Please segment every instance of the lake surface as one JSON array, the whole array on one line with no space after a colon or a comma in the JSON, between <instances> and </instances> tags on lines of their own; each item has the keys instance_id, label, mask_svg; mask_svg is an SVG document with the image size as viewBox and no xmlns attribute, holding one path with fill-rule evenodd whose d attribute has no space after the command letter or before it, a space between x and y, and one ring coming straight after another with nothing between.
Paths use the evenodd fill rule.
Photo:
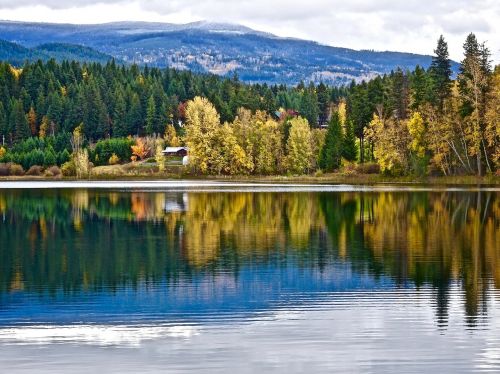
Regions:
<instances>
[{"instance_id":1,"label":"lake surface","mask_svg":"<svg viewBox=\"0 0 500 374\"><path fill-rule=\"evenodd\" d=\"M500 371L500 191L496 188L367 187L286 185L278 186L198 182L146 183L0 183L0 372L73 373L182 372L188 370L212 372L334 372L455 373Z\"/></svg>"}]
</instances>

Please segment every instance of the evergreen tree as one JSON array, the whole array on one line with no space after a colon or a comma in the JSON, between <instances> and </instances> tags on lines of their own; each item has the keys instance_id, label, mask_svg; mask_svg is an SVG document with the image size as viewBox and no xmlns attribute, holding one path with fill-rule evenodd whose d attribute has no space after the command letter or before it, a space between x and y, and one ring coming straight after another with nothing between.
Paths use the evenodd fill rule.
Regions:
<instances>
[{"instance_id":1,"label":"evergreen tree","mask_svg":"<svg viewBox=\"0 0 500 374\"><path fill-rule=\"evenodd\" d=\"M10 115L10 128L14 130L14 139L17 143L17 141L21 141L30 137L30 130L27 118L23 108L23 104L21 100L16 100L13 104Z\"/></svg>"},{"instance_id":2,"label":"evergreen tree","mask_svg":"<svg viewBox=\"0 0 500 374\"><path fill-rule=\"evenodd\" d=\"M437 47L435 51L435 56L433 57L430 69L430 73L432 78L435 98L440 109L442 110L443 106L444 100L450 96L451 92L451 75L452 77L451 61L449 58L448 45L443 36L441 35L438 41Z\"/></svg>"},{"instance_id":3,"label":"evergreen tree","mask_svg":"<svg viewBox=\"0 0 500 374\"><path fill-rule=\"evenodd\" d=\"M142 116L142 110L140 100L138 94L132 94L130 101L130 106L127 117L128 128L131 133L138 135L141 129L143 123Z\"/></svg>"},{"instance_id":4,"label":"evergreen tree","mask_svg":"<svg viewBox=\"0 0 500 374\"><path fill-rule=\"evenodd\" d=\"M318 124L318 117L319 113L318 106L318 99L315 90L314 84L311 84L308 88L304 90L302 96L300 104L300 113L309 123L313 127Z\"/></svg>"},{"instance_id":5,"label":"evergreen tree","mask_svg":"<svg viewBox=\"0 0 500 374\"><path fill-rule=\"evenodd\" d=\"M328 118L330 105L330 99L328 89L325 84L321 82L318 86L317 91L317 97L319 112L319 125L322 126L326 124Z\"/></svg>"},{"instance_id":6,"label":"evergreen tree","mask_svg":"<svg viewBox=\"0 0 500 374\"><path fill-rule=\"evenodd\" d=\"M116 96L116 101L114 106L113 121L113 127L112 132L113 136L118 137L126 137L129 133L127 123L127 118L126 103L122 94L121 91L118 91L115 96Z\"/></svg>"},{"instance_id":7,"label":"evergreen tree","mask_svg":"<svg viewBox=\"0 0 500 374\"><path fill-rule=\"evenodd\" d=\"M342 150L343 138L342 133L342 129L339 115L336 111L332 116L330 120L323 148L321 152L319 165L323 171L332 171L339 168L341 164Z\"/></svg>"},{"instance_id":8,"label":"evergreen tree","mask_svg":"<svg viewBox=\"0 0 500 374\"><path fill-rule=\"evenodd\" d=\"M415 111L419 109L427 100L428 87L427 76L425 70L418 65L417 65L412 75L411 80L411 109Z\"/></svg>"},{"instance_id":9,"label":"evergreen tree","mask_svg":"<svg viewBox=\"0 0 500 374\"><path fill-rule=\"evenodd\" d=\"M342 157L351 162L355 161L357 157L357 153L356 138L354 132L354 128L351 120L346 122L345 129L345 133L343 137L342 148Z\"/></svg>"},{"instance_id":10,"label":"evergreen tree","mask_svg":"<svg viewBox=\"0 0 500 374\"><path fill-rule=\"evenodd\" d=\"M460 74L458 78L461 98L462 102L462 116L467 120L468 126L466 126L465 131L470 143L468 154L476 156L477 176L483 175L483 153L488 167L491 171L485 145L485 137L487 98L491 69L489 59L489 51L484 44L479 44L475 36L472 32L468 36L464 45L464 59L461 64L460 70Z\"/></svg>"},{"instance_id":11,"label":"evergreen tree","mask_svg":"<svg viewBox=\"0 0 500 374\"><path fill-rule=\"evenodd\" d=\"M7 114L4 107L3 103L0 100L0 146L4 140L4 138L6 142L8 138L8 127Z\"/></svg>"},{"instance_id":12,"label":"evergreen tree","mask_svg":"<svg viewBox=\"0 0 500 374\"><path fill-rule=\"evenodd\" d=\"M154 134L155 130L156 122L156 106L155 101L153 96L151 96L148 101L146 116L146 122L145 129L146 135L150 136Z\"/></svg>"}]
</instances>

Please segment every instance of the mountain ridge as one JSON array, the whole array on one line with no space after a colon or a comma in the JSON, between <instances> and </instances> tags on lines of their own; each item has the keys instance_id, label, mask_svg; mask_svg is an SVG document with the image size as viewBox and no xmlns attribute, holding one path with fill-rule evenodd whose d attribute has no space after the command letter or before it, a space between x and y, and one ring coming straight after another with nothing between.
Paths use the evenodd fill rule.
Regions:
<instances>
[{"instance_id":1,"label":"mountain ridge","mask_svg":"<svg viewBox=\"0 0 500 374\"><path fill-rule=\"evenodd\" d=\"M343 85L353 81L368 80L378 75L386 74L398 68L413 70L418 65L428 68L432 60L431 56L405 52L361 50L330 46L313 41L281 37L240 25L202 21L185 24L138 22L128 21L89 25L55 24L34 22L0 21L0 38L31 48L48 43L65 43L87 47L126 63L134 63L162 68L167 67L190 70L203 73L212 73L224 76L230 76L236 73L244 82L279 84L296 84L301 81L325 82L334 85ZM453 63L454 71L458 69L458 63Z\"/></svg>"}]
</instances>

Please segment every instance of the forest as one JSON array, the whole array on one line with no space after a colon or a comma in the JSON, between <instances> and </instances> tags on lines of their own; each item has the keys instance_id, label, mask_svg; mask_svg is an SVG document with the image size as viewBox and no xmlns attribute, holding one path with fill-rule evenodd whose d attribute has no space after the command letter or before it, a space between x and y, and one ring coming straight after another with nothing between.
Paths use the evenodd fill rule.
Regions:
<instances>
[{"instance_id":1,"label":"forest","mask_svg":"<svg viewBox=\"0 0 500 374\"><path fill-rule=\"evenodd\" d=\"M475 175L498 174L500 167L500 66L493 68L487 46L470 33L464 44L464 56L457 76L453 72L447 44L443 37L439 38L431 66L427 70L418 66L412 71L395 70L384 76L342 87L301 83L295 87L261 84L244 84L235 76L228 78L176 70L121 65L111 61L105 64L70 61L26 62L22 67L0 62L0 175L36 175L45 169L54 174L89 176L93 167L143 161L152 158L161 173L166 163L161 151L165 145L189 147L189 171L196 174L231 175L298 175L319 172L349 171L380 172L389 175Z\"/></svg>"}]
</instances>

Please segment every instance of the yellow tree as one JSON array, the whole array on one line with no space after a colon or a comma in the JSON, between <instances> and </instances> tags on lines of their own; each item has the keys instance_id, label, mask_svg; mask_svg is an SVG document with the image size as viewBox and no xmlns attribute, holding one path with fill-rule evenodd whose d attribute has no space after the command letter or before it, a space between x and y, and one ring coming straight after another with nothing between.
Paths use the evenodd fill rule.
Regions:
<instances>
[{"instance_id":1,"label":"yellow tree","mask_svg":"<svg viewBox=\"0 0 500 374\"><path fill-rule=\"evenodd\" d=\"M239 145L236 137L233 132L232 127L227 123L219 127L217 137L219 142L215 154L217 155L216 162L214 164L214 168L217 172L217 174L227 174L231 175L240 174L246 174L252 171L253 164L246 154L244 149Z\"/></svg>"},{"instance_id":2,"label":"yellow tree","mask_svg":"<svg viewBox=\"0 0 500 374\"><path fill-rule=\"evenodd\" d=\"M220 124L220 117L215 108L206 98L196 97L187 103L186 112L185 141L189 151L190 164L194 169L204 173L215 172L213 166L218 163L218 150L214 148Z\"/></svg>"},{"instance_id":3,"label":"yellow tree","mask_svg":"<svg viewBox=\"0 0 500 374\"><path fill-rule=\"evenodd\" d=\"M39 131L39 138L43 139L44 138L47 136L47 132L49 128L49 121L47 116L43 116Z\"/></svg>"},{"instance_id":4,"label":"yellow tree","mask_svg":"<svg viewBox=\"0 0 500 374\"><path fill-rule=\"evenodd\" d=\"M287 154L286 159L287 170L292 173L300 174L308 172L311 168L312 149L311 146L311 134L310 127L307 120L300 117L290 119L290 131L286 147Z\"/></svg>"},{"instance_id":5,"label":"yellow tree","mask_svg":"<svg viewBox=\"0 0 500 374\"><path fill-rule=\"evenodd\" d=\"M374 143L374 156L380 166L382 172L400 173L406 170L408 166L408 161L409 137L407 125L391 119L384 119L375 114L369 125L365 130L365 138Z\"/></svg>"},{"instance_id":6,"label":"yellow tree","mask_svg":"<svg viewBox=\"0 0 500 374\"><path fill-rule=\"evenodd\" d=\"M170 124L166 126L165 134L164 138L167 145L172 147L176 147L180 146L180 141L178 137L174 126Z\"/></svg>"},{"instance_id":7,"label":"yellow tree","mask_svg":"<svg viewBox=\"0 0 500 374\"><path fill-rule=\"evenodd\" d=\"M135 159L140 158L138 159L142 160L147 157L150 151L150 148L147 143L143 138L137 138L136 140L136 144L135 144L131 146L132 154Z\"/></svg>"},{"instance_id":8,"label":"yellow tree","mask_svg":"<svg viewBox=\"0 0 500 374\"><path fill-rule=\"evenodd\" d=\"M37 127L36 114L34 109L32 105L27 115L27 117L28 123L31 131L31 135L34 136L36 136L37 132Z\"/></svg>"},{"instance_id":9,"label":"yellow tree","mask_svg":"<svg viewBox=\"0 0 500 374\"><path fill-rule=\"evenodd\" d=\"M426 149L425 142L425 136L426 130L423 118L422 117L419 112L414 112L407 123L408 130L411 138L411 141L409 147L410 149L417 157L422 158L425 156Z\"/></svg>"},{"instance_id":10,"label":"yellow tree","mask_svg":"<svg viewBox=\"0 0 500 374\"><path fill-rule=\"evenodd\" d=\"M486 114L486 118L485 139L487 146L491 153L492 160L495 165L497 173L500 167L500 65L495 68L491 81L491 87Z\"/></svg>"}]
</instances>

